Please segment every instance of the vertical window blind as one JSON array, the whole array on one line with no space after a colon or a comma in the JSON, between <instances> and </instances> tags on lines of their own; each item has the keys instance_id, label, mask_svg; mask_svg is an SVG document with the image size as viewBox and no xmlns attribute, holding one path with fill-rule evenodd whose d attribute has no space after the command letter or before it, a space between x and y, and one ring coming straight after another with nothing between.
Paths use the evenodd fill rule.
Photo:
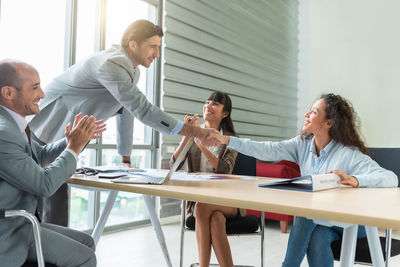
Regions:
<instances>
[{"instance_id":1,"label":"vertical window blind","mask_svg":"<svg viewBox=\"0 0 400 267\"><path fill-rule=\"evenodd\" d=\"M297 103L298 7L298 0L271 1L263 0L246 1L240 0L165 0L164 12L165 43L163 57L163 70L161 104L164 110L178 119L183 120L184 115L198 113L201 117L204 102L211 93L216 90L228 93L231 97L233 106L232 117L236 131L240 136L257 140L283 140L296 135ZM161 157L164 162L168 160L180 141L181 135L171 136L163 135L161 139Z\"/></svg>"},{"instance_id":2,"label":"vertical window blind","mask_svg":"<svg viewBox=\"0 0 400 267\"><path fill-rule=\"evenodd\" d=\"M182 121L184 115L197 113L202 117L202 107L208 96L216 89L230 94L233 104L232 117L236 131L240 136L257 140L280 140L292 137L296 134L297 78L297 37L298 5L297 1L264 1L220 0L216 1L182 0L165 1L165 22L164 75L162 83L163 94L161 99L164 110ZM162 140L162 159L169 159L171 153L177 146L182 137L163 135Z\"/></svg>"}]
</instances>

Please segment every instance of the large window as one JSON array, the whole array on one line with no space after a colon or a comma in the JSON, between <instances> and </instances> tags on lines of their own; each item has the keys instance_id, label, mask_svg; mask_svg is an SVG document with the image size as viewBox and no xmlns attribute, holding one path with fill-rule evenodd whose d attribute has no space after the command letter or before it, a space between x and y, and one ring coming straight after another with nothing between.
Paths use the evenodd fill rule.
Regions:
<instances>
[{"instance_id":1,"label":"large window","mask_svg":"<svg viewBox=\"0 0 400 267\"><path fill-rule=\"evenodd\" d=\"M65 15L66 0L62 1L44 0L37 1L25 0L0 0L0 6L1 10L0 17L0 34L1 38L0 47L0 59L8 58L22 60L32 65L39 71L41 79L42 85L46 84L54 77L63 71L64 50L63 52L64 43Z\"/></svg>"},{"instance_id":2,"label":"large window","mask_svg":"<svg viewBox=\"0 0 400 267\"><path fill-rule=\"evenodd\" d=\"M111 1L101 0L65 0L61 1L47 0L34 1L30 0L0 0L0 32L2 41L0 43L0 59L7 58L19 59L36 67L40 74L43 88L67 67L84 58L119 43L125 29L134 21L138 19L147 19L155 23L157 22L157 1L127 0L115 0ZM82 230L92 228L105 203L108 192L98 193L72 187L70 201L70 226ZM115 118L107 120L107 130L101 139L96 142L92 141L80 155L78 166L111 165L121 165L121 157L117 154ZM106 225L128 224L148 220L141 195L126 193L120 193ZM152 166L156 148L155 135L152 129L135 120L134 125L134 137L131 160L133 165L143 168ZM138 86L152 103L156 94L154 90L158 60L149 69L141 68L141 75Z\"/></svg>"},{"instance_id":3,"label":"large window","mask_svg":"<svg viewBox=\"0 0 400 267\"><path fill-rule=\"evenodd\" d=\"M118 44L127 26L137 19L147 19L156 23L157 7L144 1L126 0L102 1L91 0L78 2L77 23L76 60L80 60L100 50L107 49L114 44ZM94 165L121 165L121 157L117 154L116 139L116 125L115 118L110 118L107 122L107 130L98 142L90 144L85 154L81 156L80 164L85 166ZM82 229L91 228L91 224L98 213L92 213L92 209L86 203L93 201L98 202L99 206L96 210L102 211L109 192L93 193L88 193L78 189L71 189L71 211L70 222L71 226ZM120 193L108 221L107 225L123 224L147 219L144 210L144 204L140 194ZM151 166L153 155L155 153L154 136L152 129L135 120L134 125L134 131L133 150L131 158L132 165L142 168ZM140 67L141 75L138 86L141 91L148 96L149 101L153 101L155 72L154 66L148 69ZM79 215L75 211L80 211Z\"/></svg>"}]
</instances>

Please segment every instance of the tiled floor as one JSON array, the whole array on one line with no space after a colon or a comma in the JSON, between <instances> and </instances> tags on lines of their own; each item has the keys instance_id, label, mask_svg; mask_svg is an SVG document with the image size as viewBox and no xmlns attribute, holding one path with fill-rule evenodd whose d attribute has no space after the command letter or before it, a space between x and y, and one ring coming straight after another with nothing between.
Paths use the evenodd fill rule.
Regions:
<instances>
[{"instance_id":1,"label":"tiled floor","mask_svg":"<svg viewBox=\"0 0 400 267\"><path fill-rule=\"evenodd\" d=\"M149 226L103 235L100 239L97 250L98 264L99 267L122 267L133 266L137 267L158 266L166 266L165 262L152 227ZM287 241L289 235L280 233L279 223L272 221L267 221L265 236L265 266L277 267L281 265L285 253ZM260 236L256 235L235 237L230 237L230 242L235 264L242 265L247 265L260 266ZM172 263L174 267L179 266L179 242L180 238L179 223L174 224L163 225L163 229ZM185 237L184 266L187 267L192 263L197 261L197 249L193 232L186 232ZM391 259L391 267L400 266L400 256L396 256ZM393 234L395 238L400 238L400 232L396 230ZM307 262L305 259L300 267L308 266ZM211 262L217 263L213 254ZM335 267L340 265L335 262Z\"/></svg>"}]
</instances>

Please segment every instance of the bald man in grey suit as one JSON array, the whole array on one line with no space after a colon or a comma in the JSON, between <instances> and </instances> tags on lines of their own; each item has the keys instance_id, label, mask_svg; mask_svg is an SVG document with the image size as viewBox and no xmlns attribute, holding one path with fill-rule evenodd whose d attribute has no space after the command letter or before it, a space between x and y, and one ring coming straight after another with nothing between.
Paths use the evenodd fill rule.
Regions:
<instances>
[{"instance_id":1,"label":"bald man in grey suit","mask_svg":"<svg viewBox=\"0 0 400 267\"><path fill-rule=\"evenodd\" d=\"M164 112L149 102L146 97L136 86L140 75L139 65L148 68L154 60L159 57L159 50L163 33L161 28L146 20L138 20L131 24L126 30L119 45L115 45L109 49L96 54L74 65L52 81L45 89L47 97L40 104L41 113L35 116L29 124L31 128L42 141L51 142L63 136L63 129L67 123L72 121L75 115L80 112L84 114L93 114L96 118L106 120L113 116L117 117L117 142L118 152L122 157L122 163L130 164L130 158L133 136L133 121L134 117L151 127L164 134L178 134L197 137L207 144L217 144L206 137L215 130L196 127L187 125ZM67 226L68 222L68 197L67 186L63 186L52 198L44 203L43 212L43 221Z\"/></svg>"},{"instance_id":2,"label":"bald man in grey suit","mask_svg":"<svg viewBox=\"0 0 400 267\"><path fill-rule=\"evenodd\" d=\"M39 113L38 101L44 97L44 93L41 89L39 75L33 67L25 63L13 60L2 60L0 64L0 209L7 210L25 210L33 214L37 207L38 198L44 196L50 196L75 172L77 161L77 155L90 139L97 138L104 129L102 122L97 122L93 116L76 116L74 123L65 127L65 138L45 146L40 145L36 137L30 133L25 116ZM41 224L41 235L44 261L59 266L74 266L91 267L96 266L96 259L93 239L87 234L60 226L48 224ZM36 253L31 225L23 218L5 218L0 220L0 266L20 266L27 260L36 261Z\"/></svg>"}]
</instances>

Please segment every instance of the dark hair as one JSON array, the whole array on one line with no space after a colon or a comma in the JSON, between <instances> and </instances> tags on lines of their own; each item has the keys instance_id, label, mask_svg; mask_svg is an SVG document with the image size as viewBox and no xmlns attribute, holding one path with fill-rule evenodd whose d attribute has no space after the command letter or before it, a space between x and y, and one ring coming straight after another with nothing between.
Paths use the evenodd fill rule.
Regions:
<instances>
[{"instance_id":1,"label":"dark hair","mask_svg":"<svg viewBox=\"0 0 400 267\"><path fill-rule=\"evenodd\" d=\"M215 91L209 96L207 100L217 102L223 105L223 112L227 112L228 114L227 116L223 118L220 124L220 129L221 127L225 134L225 132L229 132L236 136L237 135L234 129L233 123L231 117L232 107L232 103L230 98L228 94L219 91Z\"/></svg>"},{"instance_id":2,"label":"dark hair","mask_svg":"<svg viewBox=\"0 0 400 267\"><path fill-rule=\"evenodd\" d=\"M325 112L326 113L325 117L327 120L331 120L332 124L329 130L329 134L332 139L346 146L352 147L356 147L364 154L370 155L369 154L368 150L363 141L360 132L360 122L358 117L351 103L343 97L339 95L331 94L324 94L319 98L324 100L326 105ZM309 137L313 135L308 133L304 133L303 136Z\"/></svg>"},{"instance_id":3,"label":"dark hair","mask_svg":"<svg viewBox=\"0 0 400 267\"><path fill-rule=\"evenodd\" d=\"M11 60L1 60L0 63L0 89L4 86L10 86L14 87L18 90L20 90L21 86L22 86L23 80L18 71L13 65Z\"/></svg>"},{"instance_id":4,"label":"dark hair","mask_svg":"<svg viewBox=\"0 0 400 267\"><path fill-rule=\"evenodd\" d=\"M147 39L153 36L158 35L159 37L163 37L163 33L162 28L158 26L147 20L138 20L134 22L125 30L121 40L121 44L124 49L126 49L129 47L129 43L130 41L134 41L139 45L140 45Z\"/></svg>"}]
</instances>

